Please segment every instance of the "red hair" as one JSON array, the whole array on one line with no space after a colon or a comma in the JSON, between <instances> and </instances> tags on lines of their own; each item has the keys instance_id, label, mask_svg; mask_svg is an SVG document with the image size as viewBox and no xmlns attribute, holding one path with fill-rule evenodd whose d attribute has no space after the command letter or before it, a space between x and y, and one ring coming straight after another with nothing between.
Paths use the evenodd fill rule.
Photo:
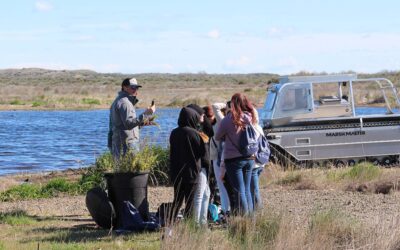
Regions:
<instances>
[{"instance_id":1,"label":"red hair","mask_svg":"<svg viewBox=\"0 0 400 250\"><path fill-rule=\"evenodd\" d=\"M233 121L234 125L241 128L244 128L245 124L241 121L241 115L245 112L251 113L252 119L251 123L254 124L256 123L256 117L254 107L244 94L238 93L237 93L232 96L231 101L231 109Z\"/></svg>"},{"instance_id":2,"label":"red hair","mask_svg":"<svg viewBox=\"0 0 400 250\"><path fill-rule=\"evenodd\" d=\"M203 109L205 113L206 117L210 118L214 116L214 113L212 108L209 104L208 106L204 106Z\"/></svg>"}]
</instances>

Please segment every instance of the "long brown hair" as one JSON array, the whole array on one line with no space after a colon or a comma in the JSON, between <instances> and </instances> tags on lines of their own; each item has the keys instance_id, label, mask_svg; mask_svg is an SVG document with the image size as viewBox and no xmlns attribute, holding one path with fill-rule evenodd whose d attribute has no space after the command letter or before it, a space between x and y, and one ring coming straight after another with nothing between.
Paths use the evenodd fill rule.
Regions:
<instances>
[{"instance_id":1,"label":"long brown hair","mask_svg":"<svg viewBox=\"0 0 400 250\"><path fill-rule=\"evenodd\" d=\"M231 100L231 109L233 121L234 125L240 128L244 128L245 124L240 120L241 116L244 112L248 112L252 115L252 119L251 123L254 124L256 123L256 117L254 107L244 94L239 93L235 93L232 97Z\"/></svg>"}]
</instances>

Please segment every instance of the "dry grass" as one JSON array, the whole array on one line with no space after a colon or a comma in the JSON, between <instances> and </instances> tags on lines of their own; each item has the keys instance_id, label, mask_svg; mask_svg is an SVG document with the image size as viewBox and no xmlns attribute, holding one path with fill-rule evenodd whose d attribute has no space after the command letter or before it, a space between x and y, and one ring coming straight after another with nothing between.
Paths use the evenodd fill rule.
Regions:
<instances>
[{"instance_id":1,"label":"dry grass","mask_svg":"<svg viewBox=\"0 0 400 250\"><path fill-rule=\"evenodd\" d=\"M273 188L278 186L299 190L326 190L324 189L347 191L375 193L388 193L394 190L398 190L400 181L400 168L383 168L367 163L358 164L354 167L336 168L323 168L301 169L294 169L284 170L278 165L270 163L262 175L260 182L261 187Z\"/></svg>"},{"instance_id":2,"label":"dry grass","mask_svg":"<svg viewBox=\"0 0 400 250\"><path fill-rule=\"evenodd\" d=\"M390 223L386 224L379 223L371 226L365 226L345 214L341 213L334 209L330 209L323 211L317 211L308 218L308 223L301 227L296 227L293 216L287 214L279 215L266 211L257 214L253 217L238 217L231 219L229 226L227 230L218 230L208 231L200 229L194 229L190 223L181 223L170 228L163 233L164 239L161 243L161 249L181 249L189 247L192 249L398 249L399 243L400 230L396 225L398 222L398 218L394 218Z\"/></svg>"}]
</instances>

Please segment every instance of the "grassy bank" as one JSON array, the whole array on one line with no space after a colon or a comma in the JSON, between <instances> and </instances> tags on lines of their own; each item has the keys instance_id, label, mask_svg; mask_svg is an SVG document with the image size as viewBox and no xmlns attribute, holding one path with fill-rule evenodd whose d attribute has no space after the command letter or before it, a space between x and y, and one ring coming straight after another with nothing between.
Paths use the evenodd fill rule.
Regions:
<instances>
[{"instance_id":1,"label":"grassy bank","mask_svg":"<svg viewBox=\"0 0 400 250\"><path fill-rule=\"evenodd\" d=\"M127 77L136 77L143 87L140 92L140 98L139 107L147 107L154 98L159 107L180 107L186 104L193 103L204 105L215 102L224 102L237 92L245 93L254 103L261 107L265 100L266 89L270 83L278 81L278 75L269 73L249 74L209 74L205 73L191 74L134 74L130 75L120 74L103 74L92 71L84 70L69 71L65 70L58 71L41 69L9 69L0 71L0 110L21 109L29 110L78 109L108 109L120 88L121 80ZM374 74L360 74L359 77L385 77L391 80L395 85L399 86L400 78L400 72L381 72ZM376 90L368 89L362 89L357 97L361 102L374 103L378 97ZM298 72L299 75L311 74L306 72Z\"/></svg>"},{"instance_id":2,"label":"grassy bank","mask_svg":"<svg viewBox=\"0 0 400 250\"><path fill-rule=\"evenodd\" d=\"M151 100L155 99L157 105L164 107L179 107L186 104L195 103L203 105L217 101L225 101L236 92L244 92L256 103L263 103L265 96L265 89L270 81L276 79L276 74L232 74L222 75L201 73L197 74L134 74L130 75L118 74L102 74L91 71L59 71L39 69L23 69L21 70L0 70L0 109L89 109L108 108L119 90L122 80L127 77L136 77L143 87L140 92L140 107L145 107L150 104Z\"/></svg>"}]
</instances>

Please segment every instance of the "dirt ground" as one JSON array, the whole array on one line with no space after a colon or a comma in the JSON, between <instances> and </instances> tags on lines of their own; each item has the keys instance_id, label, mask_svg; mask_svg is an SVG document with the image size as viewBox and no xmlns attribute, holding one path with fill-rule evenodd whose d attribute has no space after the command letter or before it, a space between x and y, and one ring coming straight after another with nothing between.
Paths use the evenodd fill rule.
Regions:
<instances>
[{"instance_id":1,"label":"dirt ground","mask_svg":"<svg viewBox=\"0 0 400 250\"><path fill-rule=\"evenodd\" d=\"M373 226L382 223L393 223L394 218L400 218L400 192L393 192L386 195L380 194L333 190L296 190L286 186L278 187L273 188L269 187L261 190L265 208L280 213L293 217L297 226L307 225L310 215L317 211L334 209L355 219L361 222L365 225ZM13 202L4 202L0 203L0 211L2 213L14 210L25 210L29 215L41 217L78 218L84 219L81 223L87 223L90 216L85 204L85 196L66 196L46 199L29 200ZM149 187L148 192L148 196L151 212L155 212L161 203L172 201L173 196L171 187ZM13 184L26 180L27 176L0 177L0 182L4 187ZM32 175L28 181L37 180L43 181L58 174L50 174ZM67 172L71 179L75 179L75 175Z\"/></svg>"}]
</instances>

